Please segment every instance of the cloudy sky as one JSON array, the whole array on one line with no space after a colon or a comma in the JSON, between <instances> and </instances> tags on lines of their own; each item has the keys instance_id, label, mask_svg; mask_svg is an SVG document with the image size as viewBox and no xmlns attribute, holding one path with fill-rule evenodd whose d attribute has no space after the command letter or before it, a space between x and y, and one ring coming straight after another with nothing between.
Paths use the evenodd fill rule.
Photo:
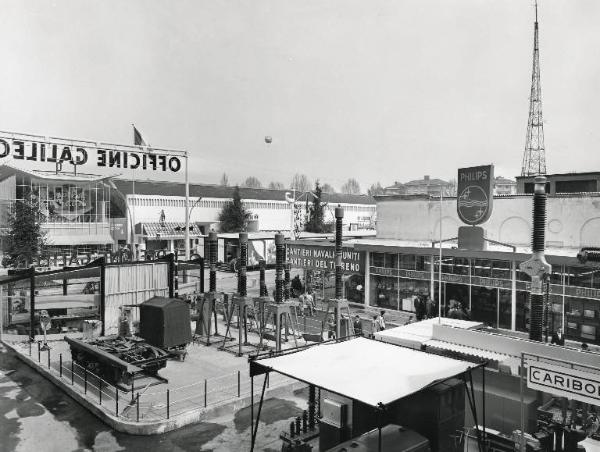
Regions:
<instances>
[{"instance_id":1,"label":"cloudy sky","mask_svg":"<svg viewBox=\"0 0 600 452\"><path fill-rule=\"evenodd\" d=\"M296 171L338 187L349 177L358 178L364 190L376 180L384 185L425 176L454 178L458 167L494 162L497 174L512 177L519 175L525 141L531 73L534 11L532 0L215 0L46 1L0 0L0 54L4 56L0 76L0 130L132 144L132 122L153 146L189 150L191 180L216 184L224 171L234 183L252 174L264 182L288 182ZM600 171L600 108L600 2L596 0L541 0L539 9L543 108L548 172ZM264 143L266 134L273 137L271 145Z\"/></svg>"}]
</instances>

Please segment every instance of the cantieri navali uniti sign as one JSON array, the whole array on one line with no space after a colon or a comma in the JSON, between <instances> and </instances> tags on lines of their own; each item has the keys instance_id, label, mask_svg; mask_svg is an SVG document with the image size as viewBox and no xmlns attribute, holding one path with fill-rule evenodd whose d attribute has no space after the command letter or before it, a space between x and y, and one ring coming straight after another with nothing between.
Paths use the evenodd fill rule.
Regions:
<instances>
[{"instance_id":1,"label":"cantieri navali uniti sign","mask_svg":"<svg viewBox=\"0 0 600 452\"><path fill-rule=\"evenodd\" d=\"M99 167L177 172L181 170L182 166L181 158L183 151L174 151L154 150L135 146L107 145L84 142L72 141L65 139L39 139L20 134L0 133L0 163L9 159L34 162L67 163L74 165L94 164Z\"/></svg>"},{"instance_id":2,"label":"cantieri navali uniti sign","mask_svg":"<svg viewBox=\"0 0 600 452\"><path fill-rule=\"evenodd\" d=\"M600 405L600 374L596 374L577 369L555 366L542 362L529 363L527 382L529 388L596 405Z\"/></svg>"}]
</instances>

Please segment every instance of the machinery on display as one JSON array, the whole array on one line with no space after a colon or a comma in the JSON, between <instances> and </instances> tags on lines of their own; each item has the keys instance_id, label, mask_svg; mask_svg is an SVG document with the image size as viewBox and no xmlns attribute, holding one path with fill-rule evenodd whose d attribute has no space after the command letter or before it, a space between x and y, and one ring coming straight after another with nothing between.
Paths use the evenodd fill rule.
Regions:
<instances>
[{"instance_id":1,"label":"machinery on display","mask_svg":"<svg viewBox=\"0 0 600 452\"><path fill-rule=\"evenodd\" d=\"M218 240L216 232L209 232L208 238L209 276L209 292L196 296L196 308L198 315L194 336L194 341L203 342L206 346L211 346L211 337L219 337L217 322L217 314L219 309L225 311L225 305L228 300L228 294L221 292L217 292L216 275L217 277L217 266Z\"/></svg>"},{"instance_id":2,"label":"machinery on display","mask_svg":"<svg viewBox=\"0 0 600 452\"><path fill-rule=\"evenodd\" d=\"M170 354L166 351L151 345L139 338L109 337L99 338L87 342L65 336L65 339L70 346L73 361L98 376L113 384L129 386L135 378L145 375L165 380L158 377L157 372L165 367Z\"/></svg>"},{"instance_id":3,"label":"machinery on display","mask_svg":"<svg viewBox=\"0 0 600 452\"><path fill-rule=\"evenodd\" d=\"M335 298L326 300L327 309L323 319L321 337L328 326L328 321L332 315L333 319L329 327L335 331L335 338L351 336L355 334L348 302L348 300L343 298L342 272L342 230L344 211L340 206L335 208L336 225L335 236ZM342 316L346 314L346 319Z\"/></svg>"},{"instance_id":4,"label":"machinery on display","mask_svg":"<svg viewBox=\"0 0 600 452\"><path fill-rule=\"evenodd\" d=\"M136 378L147 376L163 382L167 381L158 375L158 371L166 366L168 358L185 359L186 347L191 341L190 310L188 304L180 299L161 297L154 297L136 306L140 309L139 337L132 335L130 305L123 308L118 336L99 337L88 341L64 337L70 346L73 361L87 370L113 384L130 386Z\"/></svg>"}]
</instances>

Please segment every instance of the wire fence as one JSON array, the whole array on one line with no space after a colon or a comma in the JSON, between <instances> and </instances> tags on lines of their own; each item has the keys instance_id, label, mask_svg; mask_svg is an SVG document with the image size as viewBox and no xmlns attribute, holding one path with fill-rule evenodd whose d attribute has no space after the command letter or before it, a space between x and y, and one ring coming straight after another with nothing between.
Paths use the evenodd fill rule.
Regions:
<instances>
[{"instance_id":1,"label":"wire fence","mask_svg":"<svg viewBox=\"0 0 600 452\"><path fill-rule=\"evenodd\" d=\"M212 407L251 396L251 380L248 374L238 371L215 377L203 379L193 384L175 387L164 383L154 386L149 383L142 387L143 379L127 381L117 385L110 383L85 367L78 364L71 360L67 353L52 353L50 349L45 349L39 341L36 346L29 344L29 353L22 353L38 365L45 368L52 374L71 387L88 401L101 408L113 416L132 422L147 422L167 420L175 416ZM268 387L272 388L284 386L296 381L292 379L278 374L272 374L268 380ZM260 396L260 384L254 386L254 396Z\"/></svg>"}]
</instances>

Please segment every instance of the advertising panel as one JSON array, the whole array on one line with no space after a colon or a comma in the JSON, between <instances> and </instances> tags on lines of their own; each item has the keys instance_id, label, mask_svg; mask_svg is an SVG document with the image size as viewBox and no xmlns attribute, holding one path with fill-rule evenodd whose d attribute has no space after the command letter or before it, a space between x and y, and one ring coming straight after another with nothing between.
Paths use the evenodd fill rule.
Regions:
<instances>
[{"instance_id":1,"label":"advertising panel","mask_svg":"<svg viewBox=\"0 0 600 452\"><path fill-rule=\"evenodd\" d=\"M327 246L296 244L291 244L287 246L287 256L289 261L293 267L313 270L328 271L335 271L335 250L333 245ZM342 269L344 273L355 273L364 274L364 254L348 247L342 247Z\"/></svg>"},{"instance_id":2,"label":"advertising panel","mask_svg":"<svg viewBox=\"0 0 600 452\"><path fill-rule=\"evenodd\" d=\"M493 204L493 193L494 171L493 165L486 165L467 168L460 168L458 171L457 204L457 209L458 215L462 222L471 226L480 224L486 221L491 215Z\"/></svg>"},{"instance_id":3,"label":"advertising panel","mask_svg":"<svg viewBox=\"0 0 600 452\"><path fill-rule=\"evenodd\" d=\"M600 405L600 375L581 370L551 365L544 362L536 361L529 364L527 376L527 386L532 389L539 390L545 392L595 405Z\"/></svg>"},{"instance_id":4,"label":"advertising panel","mask_svg":"<svg viewBox=\"0 0 600 452\"><path fill-rule=\"evenodd\" d=\"M65 163L76 165L94 164L98 167L147 170L177 173L182 169L181 152L171 151L173 155L158 149L151 152L139 146L95 145L90 142L82 142L73 145L73 140L55 138L57 139L35 139L30 136L10 133L0 133L0 162L9 159L34 162Z\"/></svg>"}]
</instances>

